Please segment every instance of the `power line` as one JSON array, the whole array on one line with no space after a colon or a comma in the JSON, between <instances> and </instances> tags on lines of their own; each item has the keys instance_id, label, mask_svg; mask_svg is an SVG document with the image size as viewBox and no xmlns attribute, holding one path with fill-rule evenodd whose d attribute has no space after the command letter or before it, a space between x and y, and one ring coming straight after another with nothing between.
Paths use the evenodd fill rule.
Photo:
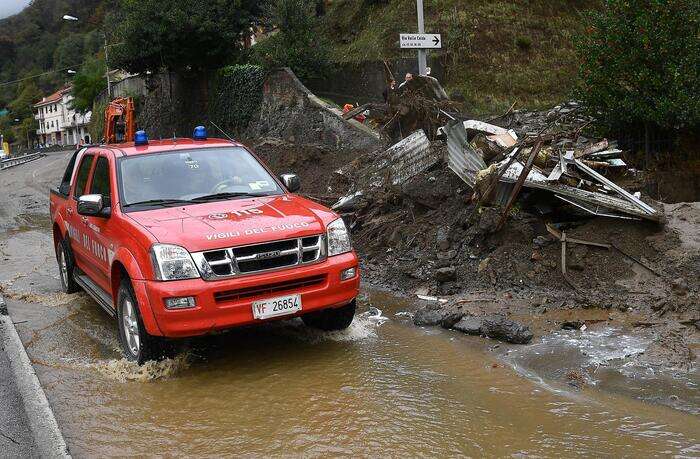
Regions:
<instances>
[{"instance_id":1,"label":"power line","mask_svg":"<svg viewBox=\"0 0 700 459\"><path fill-rule=\"evenodd\" d=\"M51 74L68 70L80 65L81 63L63 68L29 76L14 80L0 83L0 87L18 83L27 80Z\"/></svg>"}]
</instances>

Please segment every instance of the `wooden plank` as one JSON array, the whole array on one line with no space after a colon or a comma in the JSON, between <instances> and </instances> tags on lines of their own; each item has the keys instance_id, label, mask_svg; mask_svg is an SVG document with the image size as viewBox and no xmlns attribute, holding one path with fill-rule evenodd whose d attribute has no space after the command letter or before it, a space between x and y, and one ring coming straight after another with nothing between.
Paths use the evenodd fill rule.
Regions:
<instances>
[{"instance_id":1,"label":"wooden plank","mask_svg":"<svg viewBox=\"0 0 700 459\"><path fill-rule=\"evenodd\" d=\"M512 193L504 209L495 231L499 231L503 226L508 218L508 214L532 168L535 159L543 144L542 140L540 138L533 148L527 160L524 168L519 176Z\"/></svg>"}]
</instances>

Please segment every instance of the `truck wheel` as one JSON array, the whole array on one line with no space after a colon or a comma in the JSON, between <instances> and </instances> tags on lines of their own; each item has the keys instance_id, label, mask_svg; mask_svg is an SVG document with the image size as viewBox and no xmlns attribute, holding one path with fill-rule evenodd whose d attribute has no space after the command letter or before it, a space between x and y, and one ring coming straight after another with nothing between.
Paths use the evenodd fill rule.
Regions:
<instances>
[{"instance_id":1,"label":"truck wheel","mask_svg":"<svg viewBox=\"0 0 700 459\"><path fill-rule=\"evenodd\" d=\"M302 316L302 320L307 326L326 331L342 330L348 328L353 321L356 310L356 300L352 300L349 304L339 308L328 309L308 314Z\"/></svg>"},{"instance_id":2,"label":"truck wheel","mask_svg":"<svg viewBox=\"0 0 700 459\"><path fill-rule=\"evenodd\" d=\"M166 348L162 339L148 334L142 320L137 300L129 279L123 279L120 285L117 297L117 321L120 344L127 360L135 362L140 365L150 360L159 360L166 357Z\"/></svg>"},{"instance_id":3,"label":"truck wheel","mask_svg":"<svg viewBox=\"0 0 700 459\"><path fill-rule=\"evenodd\" d=\"M80 289L74 278L74 261L69 244L66 240L61 239L56 246L56 253L60 276L61 284L63 292L70 294L76 292Z\"/></svg>"}]
</instances>

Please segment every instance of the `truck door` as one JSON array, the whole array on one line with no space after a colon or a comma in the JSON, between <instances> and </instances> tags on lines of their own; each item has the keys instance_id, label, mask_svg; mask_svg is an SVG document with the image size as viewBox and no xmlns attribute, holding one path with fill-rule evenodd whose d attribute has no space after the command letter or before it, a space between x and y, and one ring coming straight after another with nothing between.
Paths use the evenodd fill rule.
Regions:
<instances>
[{"instance_id":1,"label":"truck door","mask_svg":"<svg viewBox=\"0 0 700 459\"><path fill-rule=\"evenodd\" d=\"M80 157L80 162L71 192L69 198L66 203L66 216L67 232L69 236L71 248L76 265L83 271L90 275L93 274L87 261L87 255L89 248L89 242L85 233L81 217L77 212L77 204L79 197L85 194L86 187L93 164L95 155L89 152Z\"/></svg>"},{"instance_id":2,"label":"truck door","mask_svg":"<svg viewBox=\"0 0 700 459\"><path fill-rule=\"evenodd\" d=\"M110 277L110 261L113 257L115 249L114 243L115 237L114 221L111 217L81 216L84 231L89 241L89 249L86 255L94 270L95 275L92 279L107 292L111 292ZM85 194L98 194L102 196L105 210L109 208L111 214L113 196L116 196L116 189L111 181L113 167L110 161L110 152L102 152L96 158L91 179L88 186L89 191Z\"/></svg>"}]
</instances>

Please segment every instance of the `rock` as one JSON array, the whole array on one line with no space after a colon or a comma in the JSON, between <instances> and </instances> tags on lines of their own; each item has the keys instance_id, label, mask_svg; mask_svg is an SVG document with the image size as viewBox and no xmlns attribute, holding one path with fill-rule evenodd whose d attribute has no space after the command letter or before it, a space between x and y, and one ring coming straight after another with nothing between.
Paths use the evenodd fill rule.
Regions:
<instances>
[{"instance_id":1,"label":"rock","mask_svg":"<svg viewBox=\"0 0 700 459\"><path fill-rule=\"evenodd\" d=\"M506 318L507 317L498 315L485 318L482 324L481 329L482 333L490 338L516 344L526 344L530 342L534 336L527 326L521 324Z\"/></svg>"},{"instance_id":2,"label":"rock","mask_svg":"<svg viewBox=\"0 0 700 459\"><path fill-rule=\"evenodd\" d=\"M681 278L674 279L671 284L671 288L674 293L681 296L686 295L688 291L688 287L687 283L685 279L681 277Z\"/></svg>"},{"instance_id":3,"label":"rock","mask_svg":"<svg viewBox=\"0 0 700 459\"><path fill-rule=\"evenodd\" d=\"M454 266L449 266L437 269L435 273L435 279L439 282L443 283L456 279L456 270Z\"/></svg>"},{"instance_id":4,"label":"rock","mask_svg":"<svg viewBox=\"0 0 700 459\"><path fill-rule=\"evenodd\" d=\"M443 314L439 310L428 307L417 310L414 316L413 321L415 325L420 326L435 326L441 323L443 318Z\"/></svg>"},{"instance_id":5,"label":"rock","mask_svg":"<svg viewBox=\"0 0 700 459\"><path fill-rule=\"evenodd\" d=\"M464 316L464 313L460 311L455 311L446 314L443 318L440 324L442 328L449 329L453 328L457 322L458 323Z\"/></svg>"},{"instance_id":6,"label":"rock","mask_svg":"<svg viewBox=\"0 0 700 459\"><path fill-rule=\"evenodd\" d=\"M442 226L438 228L436 236L436 242L437 246L440 251L445 252L449 250L451 245L449 238L449 227L445 226Z\"/></svg>"},{"instance_id":7,"label":"rock","mask_svg":"<svg viewBox=\"0 0 700 459\"><path fill-rule=\"evenodd\" d=\"M536 250L532 252L531 257L531 261L535 261L536 262L541 260L542 258L542 254L538 251Z\"/></svg>"},{"instance_id":8,"label":"rock","mask_svg":"<svg viewBox=\"0 0 700 459\"><path fill-rule=\"evenodd\" d=\"M480 335L483 319L476 317L470 316L466 316L453 325L453 329L460 331L466 334L473 335Z\"/></svg>"},{"instance_id":9,"label":"rock","mask_svg":"<svg viewBox=\"0 0 700 459\"><path fill-rule=\"evenodd\" d=\"M533 239L533 242L536 246L541 247L545 247L550 244L552 240L546 236L540 235Z\"/></svg>"},{"instance_id":10,"label":"rock","mask_svg":"<svg viewBox=\"0 0 700 459\"><path fill-rule=\"evenodd\" d=\"M586 324L582 321L576 320L574 321L566 321L562 323L561 328L561 329L566 330L579 330Z\"/></svg>"},{"instance_id":11,"label":"rock","mask_svg":"<svg viewBox=\"0 0 700 459\"><path fill-rule=\"evenodd\" d=\"M437 259L440 260L449 260L453 259L457 255L457 251L455 250L450 250L446 252L438 252L437 255Z\"/></svg>"},{"instance_id":12,"label":"rock","mask_svg":"<svg viewBox=\"0 0 700 459\"><path fill-rule=\"evenodd\" d=\"M488 266L490 259L488 256L487 258L483 259L479 264L477 270L480 273L484 271Z\"/></svg>"}]
</instances>

